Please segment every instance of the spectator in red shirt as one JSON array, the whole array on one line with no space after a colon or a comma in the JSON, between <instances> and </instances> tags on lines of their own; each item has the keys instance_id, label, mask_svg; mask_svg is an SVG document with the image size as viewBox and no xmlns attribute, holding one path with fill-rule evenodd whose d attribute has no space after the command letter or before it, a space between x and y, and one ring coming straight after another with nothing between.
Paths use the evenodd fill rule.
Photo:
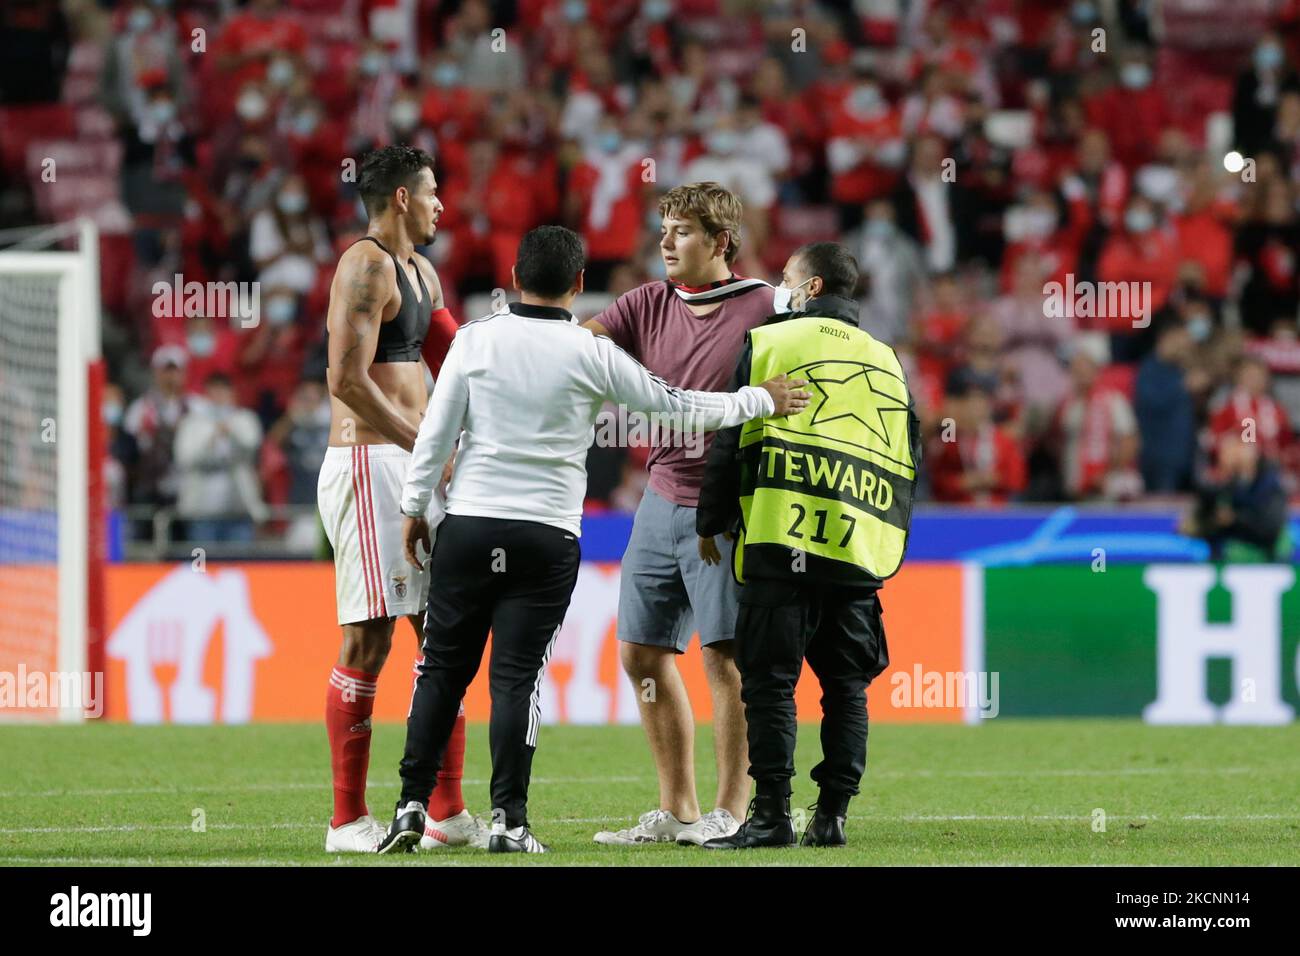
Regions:
<instances>
[{"instance_id":1,"label":"spectator in red shirt","mask_svg":"<svg viewBox=\"0 0 1300 956\"><path fill-rule=\"evenodd\" d=\"M294 14L282 12L280 0L249 0L246 10L231 17L212 46L217 68L224 74L220 89L234 92L250 82L260 82L267 78L268 66L272 59L285 57L298 60L307 50L307 33ZM208 92L220 95L219 89Z\"/></svg>"},{"instance_id":2,"label":"spectator in red shirt","mask_svg":"<svg viewBox=\"0 0 1300 956\"><path fill-rule=\"evenodd\" d=\"M956 275L951 272L934 277L928 299L919 312L913 337L919 373L945 383L950 372L963 356L963 338L970 321L970 312L965 303Z\"/></svg>"},{"instance_id":3,"label":"spectator in red shirt","mask_svg":"<svg viewBox=\"0 0 1300 956\"><path fill-rule=\"evenodd\" d=\"M1061 210L1054 195L1047 189L1029 189L1021 201L1007 210L1003 220L1003 232L1008 244L1003 254L1001 273L1002 290L1009 292L1014 288L1020 260L1028 255L1036 260L1035 271L1042 270L1043 282L1054 281L1064 283L1066 274L1076 271L1078 256L1076 241L1067 231L1059 228Z\"/></svg>"},{"instance_id":4,"label":"spectator in red shirt","mask_svg":"<svg viewBox=\"0 0 1300 956\"><path fill-rule=\"evenodd\" d=\"M1231 389L1220 395L1211 406L1209 420L1209 445L1217 448L1222 437L1233 435L1244 441L1254 441L1263 456L1274 460L1282 458L1292 443L1292 430L1286 410L1271 393L1271 376L1267 364L1259 357L1245 356L1239 360Z\"/></svg>"},{"instance_id":5,"label":"spectator in red shirt","mask_svg":"<svg viewBox=\"0 0 1300 956\"><path fill-rule=\"evenodd\" d=\"M480 286L509 288L511 271L519 239L534 221L535 185L520 175L520 170L503 157L495 140L485 138L474 141L468 149L469 169L466 177L449 177L442 192L445 209L439 227L449 248L444 286L464 283L468 279L478 279Z\"/></svg>"},{"instance_id":6,"label":"spectator in red shirt","mask_svg":"<svg viewBox=\"0 0 1300 956\"><path fill-rule=\"evenodd\" d=\"M887 195L894 187L906 158L906 148L902 133L901 116L884 95L879 84L874 78L864 77L837 103L831 107L826 156L827 165L831 174L831 198L854 216L860 216L863 205L871 199Z\"/></svg>"},{"instance_id":7,"label":"spectator in red shirt","mask_svg":"<svg viewBox=\"0 0 1300 956\"><path fill-rule=\"evenodd\" d=\"M1062 178L1061 191L1069 206L1069 227L1077 243L1096 225L1112 228L1119 224L1128 195L1129 177L1123 166L1112 158L1107 134L1099 129L1089 129L1081 136L1077 151L1077 171Z\"/></svg>"},{"instance_id":8,"label":"spectator in red shirt","mask_svg":"<svg viewBox=\"0 0 1300 956\"><path fill-rule=\"evenodd\" d=\"M1131 404L1123 394L1102 384L1098 375L1100 368L1097 352L1088 345L1089 340L1075 339L1070 360L1071 390L1058 408L1055 423L1054 443L1060 458L1061 490L1067 498L1075 500L1094 498L1117 499L1135 497L1141 490L1141 479L1136 467L1139 444L1136 417Z\"/></svg>"},{"instance_id":9,"label":"spectator in red shirt","mask_svg":"<svg viewBox=\"0 0 1300 956\"><path fill-rule=\"evenodd\" d=\"M1233 220L1236 214L1236 205L1222 193L1222 179L1211 160L1202 157L1194 160L1186 173L1184 209L1171 217L1176 231L1180 262L1196 262L1201 267L1202 289L1212 299L1221 300L1227 295L1233 262Z\"/></svg>"},{"instance_id":10,"label":"spectator in red shirt","mask_svg":"<svg viewBox=\"0 0 1300 956\"><path fill-rule=\"evenodd\" d=\"M1120 56L1117 74L1118 84L1085 100L1085 108L1090 123L1106 132L1116 158L1131 171L1152 158L1161 131L1170 124L1171 114L1165 95L1156 84L1151 54L1138 47L1131 47Z\"/></svg>"},{"instance_id":11,"label":"spectator in red shirt","mask_svg":"<svg viewBox=\"0 0 1300 956\"><path fill-rule=\"evenodd\" d=\"M614 116L606 115L597 130L593 141L585 148L582 159L571 174L566 195L570 220L580 224L579 230L587 245L587 279L592 289L604 289L614 266L633 257L637 249L645 215L646 185L643 181L642 151L624 139L621 122Z\"/></svg>"},{"instance_id":12,"label":"spectator in red shirt","mask_svg":"<svg viewBox=\"0 0 1300 956\"><path fill-rule=\"evenodd\" d=\"M1103 283L1133 283L1128 290L1128 309L1125 314L1103 315L1102 295L1097 295L1097 310L1093 320L1080 322L1084 326L1113 332L1112 355L1116 361L1138 361L1150 343L1148 337L1134 334L1147 327L1152 316L1166 305L1178 273L1179 255L1176 235L1161 218L1160 208L1144 196L1134 196L1125 211L1123 229L1112 233L1103 248L1098 265L1098 279Z\"/></svg>"},{"instance_id":13,"label":"spectator in red shirt","mask_svg":"<svg viewBox=\"0 0 1300 956\"><path fill-rule=\"evenodd\" d=\"M191 317L185 321L185 347L189 355L189 361L186 371L186 389L191 394L201 394L210 375L219 374L233 381L238 372L240 345L238 337L225 321L218 322L205 315Z\"/></svg>"},{"instance_id":14,"label":"spectator in red shirt","mask_svg":"<svg viewBox=\"0 0 1300 956\"><path fill-rule=\"evenodd\" d=\"M940 433L930 453L932 495L937 502L985 505L1002 505L1024 489L1027 477L1025 457L1015 438L1008 430L993 422L993 395L973 378L955 384L948 404L951 420L940 423Z\"/></svg>"}]
</instances>

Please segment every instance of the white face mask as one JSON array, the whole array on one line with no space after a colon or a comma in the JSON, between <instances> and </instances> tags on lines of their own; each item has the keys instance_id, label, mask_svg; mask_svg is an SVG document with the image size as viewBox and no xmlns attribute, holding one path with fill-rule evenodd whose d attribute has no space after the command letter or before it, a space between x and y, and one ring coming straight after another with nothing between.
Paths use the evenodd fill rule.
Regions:
<instances>
[{"instance_id":1,"label":"white face mask","mask_svg":"<svg viewBox=\"0 0 1300 956\"><path fill-rule=\"evenodd\" d=\"M260 120L265 116L267 108L266 100L261 94L254 91L241 94L236 104L237 114L246 121L253 122Z\"/></svg>"},{"instance_id":2,"label":"white face mask","mask_svg":"<svg viewBox=\"0 0 1300 956\"><path fill-rule=\"evenodd\" d=\"M795 287L789 288L783 285L775 287L774 294L774 312L778 314L787 313L793 311L792 306L793 295L795 291L811 281L812 277L800 283Z\"/></svg>"}]
</instances>

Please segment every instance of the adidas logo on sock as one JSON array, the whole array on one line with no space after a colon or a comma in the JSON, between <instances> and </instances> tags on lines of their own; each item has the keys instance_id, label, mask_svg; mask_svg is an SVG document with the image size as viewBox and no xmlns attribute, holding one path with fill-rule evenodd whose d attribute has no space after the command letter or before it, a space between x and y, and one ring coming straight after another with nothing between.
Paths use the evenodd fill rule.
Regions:
<instances>
[{"instance_id":1,"label":"adidas logo on sock","mask_svg":"<svg viewBox=\"0 0 1300 956\"><path fill-rule=\"evenodd\" d=\"M372 729L371 717L366 717L359 723L353 725L349 728L351 733L369 733Z\"/></svg>"}]
</instances>

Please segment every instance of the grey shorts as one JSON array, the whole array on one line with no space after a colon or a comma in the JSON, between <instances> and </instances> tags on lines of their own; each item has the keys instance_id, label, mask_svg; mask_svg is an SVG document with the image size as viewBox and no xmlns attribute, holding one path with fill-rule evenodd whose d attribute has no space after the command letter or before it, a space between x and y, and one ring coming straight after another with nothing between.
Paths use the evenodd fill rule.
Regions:
<instances>
[{"instance_id":1,"label":"grey shorts","mask_svg":"<svg viewBox=\"0 0 1300 956\"><path fill-rule=\"evenodd\" d=\"M618 639L631 643L671 648L680 654L686 650L694 629L699 631L702 646L734 639L740 592L731 572L731 543L719 535L716 540L724 561L709 567L699 556L696 529L696 508L674 504L647 488L636 512L631 536L622 562L618 616Z\"/></svg>"}]
</instances>

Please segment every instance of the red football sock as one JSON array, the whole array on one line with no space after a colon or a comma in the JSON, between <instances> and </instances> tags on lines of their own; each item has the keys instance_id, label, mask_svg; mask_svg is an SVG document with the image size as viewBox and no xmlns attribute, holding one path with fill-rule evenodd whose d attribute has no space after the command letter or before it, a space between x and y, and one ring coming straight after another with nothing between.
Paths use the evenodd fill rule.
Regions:
<instances>
[{"instance_id":1,"label":"red football sock","mask_svg":"<svg viewBox=\"0 0 1300 956\"><path fill-rule=\"evenodd\" d=\"M336 665L330 677L326 701L326 720L331 756L334 802L334 811L331 826L336 827L349 823L368 813L365 795L371 736L371 717L377 685L377 675Z\"/></svg>"},{"instance_id":2,"label":"red football sock","mask_svg":"<svg viewBox=\"0 0 1300 956\"><path fill-rule=\"evenodd\" d=\"M457 815L465 809L461 786L463 777L464 757L466 739L464 707L462 702L447 745L441 767L437 774L436 784L430 796L428 807L430 821L441 821Z\"/></svg>"}]
</instances>

